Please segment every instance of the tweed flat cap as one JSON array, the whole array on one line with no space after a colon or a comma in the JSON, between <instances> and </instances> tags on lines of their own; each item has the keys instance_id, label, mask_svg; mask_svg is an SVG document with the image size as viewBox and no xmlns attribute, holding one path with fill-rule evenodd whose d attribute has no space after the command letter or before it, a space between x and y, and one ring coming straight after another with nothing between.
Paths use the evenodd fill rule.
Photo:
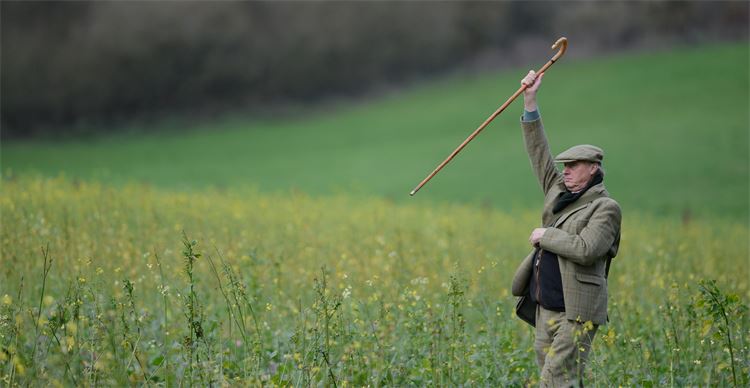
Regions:
<instances>
[{"instance_id":1,"label":"tweed flat cap","mask_svg":"<svg viewBox=\"0 0 750 388\"><path fill-rule=\"evenodd\" d=\"M603 159L603 151L601 148L591 145L576 145L561 153L555 158L555 162L562 163L577 161L586 161L598 163L601 163Z\"/></svg>"}]
</instances>

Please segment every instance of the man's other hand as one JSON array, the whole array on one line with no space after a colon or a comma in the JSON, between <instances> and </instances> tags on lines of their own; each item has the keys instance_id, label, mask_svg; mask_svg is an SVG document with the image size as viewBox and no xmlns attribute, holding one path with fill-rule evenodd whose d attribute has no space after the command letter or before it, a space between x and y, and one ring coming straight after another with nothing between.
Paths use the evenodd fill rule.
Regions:
<instances>
[{"instance_id":1,"label":"man's other hand","mask_svg":"<svg viewBox=\"0 0 750 388\"><path fill-rule=\"evenodd\" d=\"M532 246L537 247L538 247L540 241L546 230L546 228L537 228L532 231L532 232L529 238L529 240Z\"/></svg>"}]
</instances>

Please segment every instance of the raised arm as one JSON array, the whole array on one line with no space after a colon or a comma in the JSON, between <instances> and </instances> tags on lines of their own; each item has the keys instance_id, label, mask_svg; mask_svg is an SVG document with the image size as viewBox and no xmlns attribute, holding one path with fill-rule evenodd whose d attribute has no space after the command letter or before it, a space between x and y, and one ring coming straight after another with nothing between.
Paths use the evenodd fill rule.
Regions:
<instances>
[{"instance_id":1,"label":"raised arm","mask_svg":"<svg viewBox=\"0 0 750 388\"><path fill-rule=\"evenodd\" d=\"M526 148L534 172L538 179L545 196L552 186L559 183L562 179L560 174L555 167L552 155L550 151L548 141L538 112L537 97L537 92L541 84L544 73L540 73L538 77L532 69L522 81L522 84L532 85L524 91L524 116L521 120Z\"/></svg>"}]
</instances>

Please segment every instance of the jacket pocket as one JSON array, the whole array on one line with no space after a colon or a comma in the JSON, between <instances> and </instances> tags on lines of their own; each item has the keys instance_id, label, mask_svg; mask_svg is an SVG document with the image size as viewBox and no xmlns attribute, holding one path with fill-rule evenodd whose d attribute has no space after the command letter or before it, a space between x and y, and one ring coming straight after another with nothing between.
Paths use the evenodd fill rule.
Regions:
<instances>
[{"instance_id":1,"label":"jacket pocket","mask_svg":"<svg viewBox=\"0 0 750 388\"><path fill-rule=\"evenodd\" d=\"M576 273L575 276L578 281L582 283L590 284L598 286L600 286L604 284L605 279L602 277L595 275L584 274L580 273Z\"/></svg>"}]
</instances>

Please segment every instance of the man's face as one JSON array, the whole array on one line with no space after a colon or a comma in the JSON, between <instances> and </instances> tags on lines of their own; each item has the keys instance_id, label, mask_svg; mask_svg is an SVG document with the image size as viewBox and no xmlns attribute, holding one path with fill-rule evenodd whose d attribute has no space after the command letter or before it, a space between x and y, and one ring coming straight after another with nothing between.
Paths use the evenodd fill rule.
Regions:
<instances>
[{"instance_id":1,"label":"man's face","mask_svg":"<svg viewBox=\"0 0 750 388\"><path fill-rule=\"evenodd\" d=\"M564 183L567 189L572 192L577 192L583 190L596 172L598 168L597 164L585 161L575 161L573 162L568 162L564 163L563 173Z\"/></svg>"}]
</instances>

